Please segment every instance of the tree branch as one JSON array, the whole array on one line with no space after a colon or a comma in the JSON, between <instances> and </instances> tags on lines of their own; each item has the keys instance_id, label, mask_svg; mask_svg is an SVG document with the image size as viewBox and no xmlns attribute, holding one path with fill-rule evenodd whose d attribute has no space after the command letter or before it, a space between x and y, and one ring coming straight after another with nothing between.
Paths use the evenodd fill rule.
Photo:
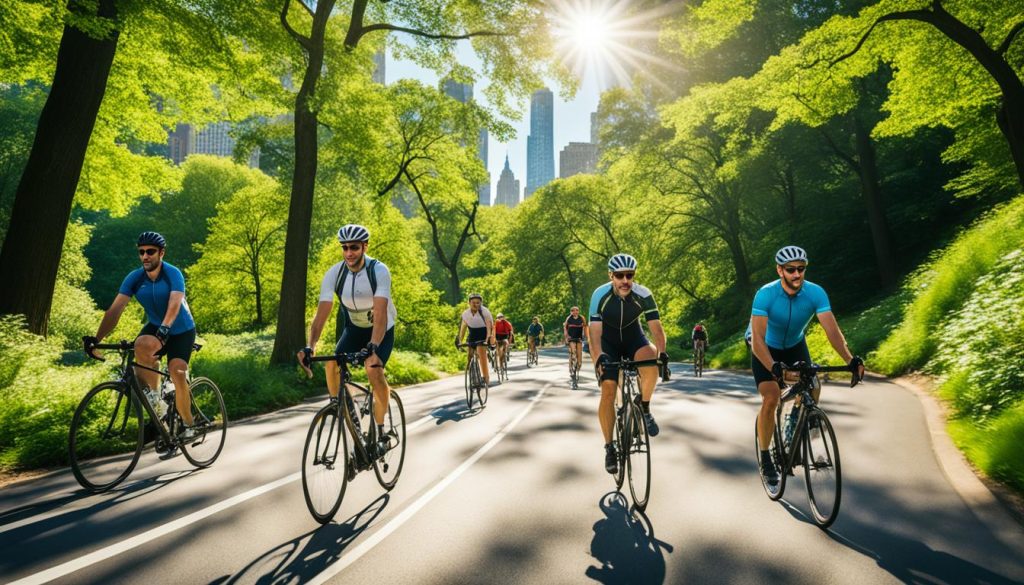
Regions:
<instances>
[{"instance_id":1,"label":"tree branch","mask_svg":"<svg viewBox=\"0 0 1024 585\"><path fill-rule=\"evenodd\" d=\"M1024 28L1024 19L1012 27L1004 40L997 49L997 53L1001 55L1005 55L1017 36Z\"/></svg>"},{"instance_id":2,"label":"tree branch","mask_svg":"<svg viewBox=\"0 0 1024 585\"><path fill-rule=\"evenodd\" d=\"M304 48L307 52L311 50L311 39L299 33L292 27L288 21L288 14L290 6L293 0L283 0L283 4L280 16L280 20L283 26L290 36Z\"/></svg>"},{"instance_id":3,"label":"tree branch","mask_svg":"<svg viewBox=\"0 0 1024 585\"><path fill-rule=\"evenodd\" d=\"M425 31L398 26L386 23L379 23L360 28L356 41L367 33L381 30L388 31L402 32L416 36L433 39L446 40L463 40L475 37L488 36L511 36L510 34L487 30L483 31L477 31L456 35L429 33Z\"/></svg>"},{"instance_id":4,"label":"tree branch","mask_svg":"<svg viewBox=\"0 0 1024 585\"><path fill-rule=\"evenodd\" d=\"M862 47L877 26L882 22L900 20L916 20L931 23L934 19L934 13L927 10L915 10L911 11L896 12L884 15L878 18L863 35L853 50L845 54L830 62L829 68L855 55Z\"/></svg>"}]
</instances>

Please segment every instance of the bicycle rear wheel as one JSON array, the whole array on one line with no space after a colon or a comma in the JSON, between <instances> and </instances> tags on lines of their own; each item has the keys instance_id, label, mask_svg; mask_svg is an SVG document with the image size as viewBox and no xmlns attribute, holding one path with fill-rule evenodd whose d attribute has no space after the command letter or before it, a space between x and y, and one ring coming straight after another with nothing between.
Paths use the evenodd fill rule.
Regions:
<instances>
[{"instance_id":1,"label":"bicycle rear wheel","mask_svg":"<svg viewBox=\"0 0 1024 585\"><path fill-rule=\"evenodd\" d=\"M616 411L614 430L613 443L616 447L617 451L617 472L613 476L615 481L617 490L621 490L623 484L625 479L626 465L626 456L628 446L625 438L626 434L625 430L628 416L626 409L623 408Z\"/></svg>"},{"instance_id":2,"label":"bicycle rear wheel","mask_svg":"<svg viewBox=\"0 0 1024 585\"><path fill-rule=\"evenodd\" d=\"M642 512L646 509L650 496L652 468L651 464L650 441L641 407L633 402L630 407L632 412L629 418L629 449L627 453L628 471L630 489L635 507Z\"/></svg>"},{"instance_id":3,"label":"bicycle rear wheel","mask_svg":"<svg viewBox=\"0 0 1024 585\"><path fill-rule=\"evenodd\" d=\"M834 522L839 510L841 498L841 469L838 445L832 426L824 412L817 408L813 408L806 413L806 427L804 445L804 468L809 505L816 523L822 528L826 528Z\"/></svg>"},{"instance_id":4,"label":"bicycle rear wheel","mask_svg":"<svg viewBox=\"0 0 1024 585\"><path fill-rule=\"evenodd\" d=\"M99 492L109 490L125 479L138 463L144 444L144 432L142 408L135 394L126 386L118 382L105 382L91 389L82 400L74 413L69 434L69 454L73 474L81 486L90 491Z\"/></svg>"},{"instance_id":5,"label":"bicycle rear wheel","mask_svg":"<svg viewBox=\"0 0 1024 585\"><path fill-rule=\"evenodd\" d=\"M387 410L384 417L384 437L388 442L388 449L383 455L373 461L374 472L381 487L390 491L396 484L403 468L406 445L406 425L404 409L401 399L395 391L391 389ZM371 435L374 440L378 439L375 423Z\"/></svg>"},{"instance_id":6,"label":"bicycle rear wheel","mask_svg":"<svg viewBox=\"0 0 1024 585\"><path fill-rule=\"evenodd\" d=\"M758 470L764 490L770 499L774 501L782 497L785 489L788 470L783 469L783 460L781 448L781 433L777 423L769 445L768 452L776 468L779 478L777 485L773 486L769 483L761 471L762 467L761 453L759 445L757 419L755 419L755 451Z\"/></svg>"},{"instance_id":7,"label":"bicycle rear wheel","mask_svg":"<svg viewBox=\"0 0 1024 585\"><path fill-rule=\"evenodd\" d=\"M333 401L315 414L308 431L303 452L302 475L303 492L308 509L315 520L323 525L329 522L339 509L347 487L348 450L347 445L347 436L344 432L339 415L339 405Z\"/></svg>"},{"instance_id":8,"label":"bicycle rear wheel","mask_svg":"<svg viewBox=\"0 0 1024 585\"><path fill-rule=\"evenodd\" d=\"M226 437L226 432L228 423L225 405L219 388L209 378L199 377L192 380L189 385L189 391L191 395L191 409L196 434L194 438L180 445L186 459L195 466L202 468L212 465L222 451Z\"/></svg>"},{"instance_id":9,"label":"bicycle rear wheel","mask_svg":"<svg viewBox=\"0 0 1024 585\"><path fill-rule=\"evenodd\" d=\"M475 379L474 378L473 369L475 365L475 359L471 359L466 369L464 379L467 407L470 411L472 409L474 386Z\"/></svg>"}]
</instances>

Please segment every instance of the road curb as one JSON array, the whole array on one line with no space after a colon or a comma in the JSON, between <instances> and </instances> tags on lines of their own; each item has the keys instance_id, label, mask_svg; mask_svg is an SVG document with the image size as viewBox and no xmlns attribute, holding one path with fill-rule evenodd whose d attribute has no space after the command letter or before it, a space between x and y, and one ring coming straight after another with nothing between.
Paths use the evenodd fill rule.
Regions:
<instances>
[{"instance_id":1,"label":"road curb","mask_svg":"<svg viewBox=\"0 0 1024 585\"><path fill-rule=\"evenodd\" d=\"M904 378L891 378L887 380L914 394L922 405L931 441L932 449L944 474L970 510L982 523L989 527L997 538L1020 558L1024 557L1024 531L1021 527L984 483L979 479L961 451L956 446L946 431L946 419L942 406L935 396L911 381Z\"/></svg>"}]
</instances>

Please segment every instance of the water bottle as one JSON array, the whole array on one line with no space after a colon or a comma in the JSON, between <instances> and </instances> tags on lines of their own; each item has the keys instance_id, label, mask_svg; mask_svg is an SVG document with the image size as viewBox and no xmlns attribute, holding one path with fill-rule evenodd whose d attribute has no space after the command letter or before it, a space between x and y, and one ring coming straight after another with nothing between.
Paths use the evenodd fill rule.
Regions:
<instances>
[{"instance_id":1,"label":"water bottle","mask_svg":"<svg viewBox=\"0 0 1024 585\"><path fill-rule=\"evenodd\" d=\"M149 403L159 417L162 416L161 407L165 407L158 392L148 387L144 387L144 393Z\"/></svg>"}]
</instances>

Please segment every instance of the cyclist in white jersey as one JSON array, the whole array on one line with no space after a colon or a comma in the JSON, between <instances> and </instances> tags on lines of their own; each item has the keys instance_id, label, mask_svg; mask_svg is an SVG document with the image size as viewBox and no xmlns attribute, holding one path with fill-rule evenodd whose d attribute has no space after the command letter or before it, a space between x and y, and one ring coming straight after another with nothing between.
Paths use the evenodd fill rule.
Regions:
<instances>
[{"instance_id":1,"label":"cyclist in white jersey","mask_svg":"<svg viewBox=\"0 0 1024 585\"><path fill-rule=\"evenodd\" d=\"M489 387L489 371L486 350L488 346L495 346L494 327L494 321L489 310L482 305L482 295L474 293L469 296L468 301L469 307L462 313L459 330L455 340L456 347L461 345L464 334L468 329L469 335L466 343L485 342L487 343L476 346L477 355L485 385ZM467 351L467 369L471 354Z\"/></svg>"}]
</instances>

